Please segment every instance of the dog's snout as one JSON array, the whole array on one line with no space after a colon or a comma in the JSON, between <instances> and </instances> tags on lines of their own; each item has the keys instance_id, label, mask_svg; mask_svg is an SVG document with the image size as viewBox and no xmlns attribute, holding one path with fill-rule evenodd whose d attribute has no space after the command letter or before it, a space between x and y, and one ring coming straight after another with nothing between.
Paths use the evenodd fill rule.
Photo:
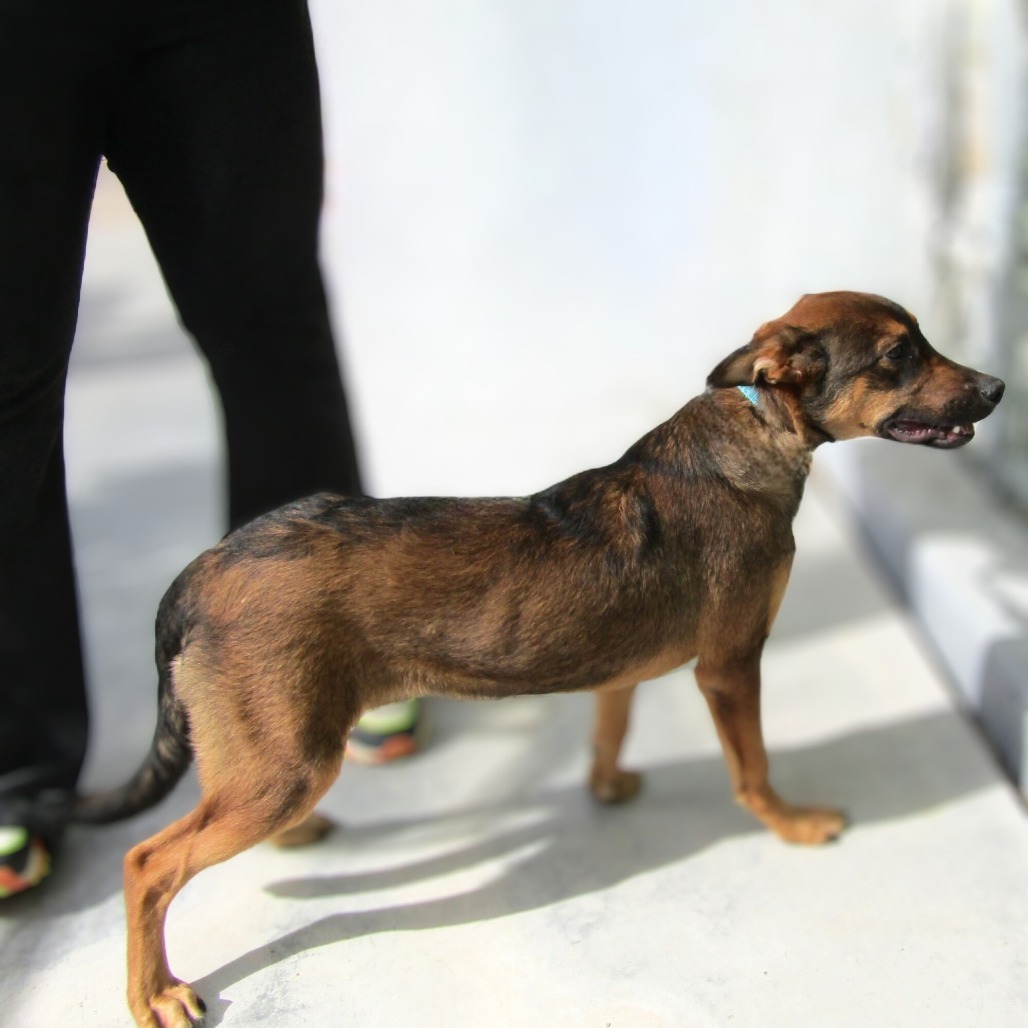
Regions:
<instances>
[{"instance_id":1,"label":"dog's snout","mask_svg":"<svg viewBox=\"0 0 1028 1028\"><path fill-rule=\"evenodd\" d=\"M987 376L983 376L978 384L978 389L983 398L990 403L994 405L999 403L1005 391L1005 382L995 377Z\"/></svg>"}]
</instances>

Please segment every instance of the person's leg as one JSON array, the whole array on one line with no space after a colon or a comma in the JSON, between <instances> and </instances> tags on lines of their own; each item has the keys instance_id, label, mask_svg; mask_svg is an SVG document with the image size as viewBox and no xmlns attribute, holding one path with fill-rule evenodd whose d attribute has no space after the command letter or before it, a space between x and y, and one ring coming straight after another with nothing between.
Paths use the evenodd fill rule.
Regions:
<instances>
[{"instance_id":1,"label":"person's leg","mask_svg":"<svg viewBox=\"0 0 1028 1028\"><path fill-rule=\"evenodd\" d=\"M32 867L17 865L17 833L26 829L26 801L45 788L73 788L86 751L87 713L76 594L65 491L62 435L65 376L75 327L88 217L100 151L101 112L113 62L96 59L99 36L58 26L29 0L4 6L0 14L0 133L5 155L0 164L0 828L0 897L33 882Z\"/></svg>"},{"instance_id":2,"label":"person's leg","mask_svg":"<svg viewBox=\"0 0 1028 1028\"><path fill-rule=\"evenodd\" d=\"M357 461L318 263L318 227L322 194L322 149L318 82L306 5L300 0L171 0L147 20L149 49L133 70L113 119L108 158L142 221L180 316L208 361L221 400L228 459L229 524L233 527L282 503L319 490L361 493Z\"/></svg>"},{"instance_id":3,"label":"person's leg","mask_svg":"<svg viewBox=\"0 0 1028 1028\"><path fill-rule=\"evenodd\" d=\"M163 19L148 19L153 47L136 66L114 120L108 156L143 223L181 318L207 359L221 399L227 448L230 528L289 500L321 490L360 495L362 484L317 258L323 170L320 99L309 19L303 0L188 0L168 0ZM358 758L383 760L413 752L420 718L420 700L388 712L388 724L364 720L350 738L360 741Z\"/></svg>"}]
</instances>

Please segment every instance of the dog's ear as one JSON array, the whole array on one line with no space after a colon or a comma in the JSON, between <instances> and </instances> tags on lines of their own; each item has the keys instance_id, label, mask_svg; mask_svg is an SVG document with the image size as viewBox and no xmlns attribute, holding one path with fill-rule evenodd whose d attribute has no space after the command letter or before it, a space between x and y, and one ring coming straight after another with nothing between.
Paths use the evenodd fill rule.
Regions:
<instances>
[{"instance_id":1,"label":"dog's ear","mask_svg":"<svg viewBox=\"0 0 1028 1028\"><path fill-rule=\"evenodd\" d=\"M758 384L804 386L817 381L824 373L826 364L824 352L817 341L815 333L777 321L771 321L760 327L749 344L738 349L718 364L708 377L708 385L717 388Z\"/></svg>"}]
</instances>

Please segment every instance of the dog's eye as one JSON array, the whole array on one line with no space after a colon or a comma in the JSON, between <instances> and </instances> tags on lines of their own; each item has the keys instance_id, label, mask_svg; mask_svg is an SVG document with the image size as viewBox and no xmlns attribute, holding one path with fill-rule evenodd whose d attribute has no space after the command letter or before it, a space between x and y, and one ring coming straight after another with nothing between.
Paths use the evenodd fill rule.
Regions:
<instances>
[{"instance_id":1,"label":"dog's eye","mask_svg":"<svg viewBox=\"0 0 1028 1028\"><path fill-rule=\"evenodd\" d=\"M884 354L884 358L890 361L896 362L901 361L909 357L912 351L908 340L905 339L898 342L894 345Z\"/></svg>"}]
</instances>

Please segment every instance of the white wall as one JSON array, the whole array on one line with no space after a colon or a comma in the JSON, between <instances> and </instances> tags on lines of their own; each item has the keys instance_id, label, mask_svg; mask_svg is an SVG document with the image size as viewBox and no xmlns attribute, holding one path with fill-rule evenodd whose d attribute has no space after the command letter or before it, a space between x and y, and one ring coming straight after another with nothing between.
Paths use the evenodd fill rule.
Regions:
<instances>
[{"instance_id":1,"label":"white wall","mask_svg":"<svg viewBox=\"0 0 1028 1028\"><path fill-rule=\"evenodd\" d=\"M930 247L938 145L943 130L945 5L924 0L674 2L589 0L313 0L328 133L328 194L324 252L376 492L522 492L589 464L606 461L697 392L714 362L806 291L855 287L889 294L932 322ZM423 474L411 473L409 449L416 448Z\"/></svg>"}]
</instances>

